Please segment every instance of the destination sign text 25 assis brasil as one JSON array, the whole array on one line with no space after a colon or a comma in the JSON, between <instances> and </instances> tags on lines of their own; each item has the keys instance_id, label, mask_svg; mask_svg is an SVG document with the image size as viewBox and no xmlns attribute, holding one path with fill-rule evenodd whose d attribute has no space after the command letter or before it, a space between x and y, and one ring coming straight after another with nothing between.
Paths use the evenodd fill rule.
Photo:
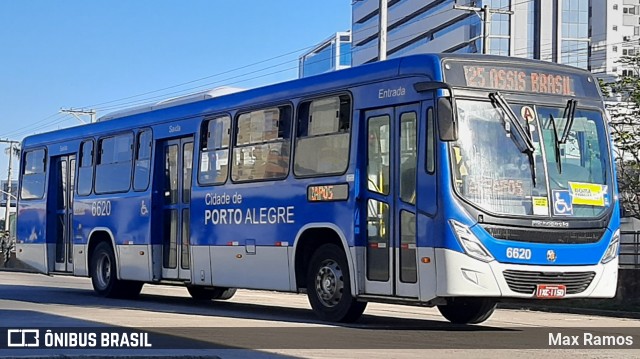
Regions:
<instances>
[{"instance_id":1,"label":"destination sign text 25 assis brasil","mask_svg":"<svg viewBox=\"0 0 640 359\"><path fill-rule=\"evenodd\" d=\"M486 88L509 91L517 91L569 96L575 96L574 79L570 75L524 69L515 69L503 67L467 65L463 66L466 84L471 87Z\"/></svg>"}]
</instances>

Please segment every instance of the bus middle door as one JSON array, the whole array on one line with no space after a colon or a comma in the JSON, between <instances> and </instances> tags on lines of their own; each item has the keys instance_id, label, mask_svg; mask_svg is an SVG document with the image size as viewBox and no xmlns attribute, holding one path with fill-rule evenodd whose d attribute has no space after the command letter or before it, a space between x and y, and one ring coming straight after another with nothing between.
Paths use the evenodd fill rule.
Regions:
<instances>
[{"instance_id":1,"label":"bus middle door","mask_svg":"<svg viewBox=\"0 0 640 359\"><path fill-rule=\"evenodd\" d=\"M367 128L367 155L366 159L367 187L365 199L367 218L367 242L365 257L366 266L365 290L366 294L417 298L419 294L417 267L416 228L416 175L418 139L417 135L420 104L413 104L369 111L365 113Z\"/></svg>"},{"instance_id":2,"label":"bus middle door","mask_svg":"<svg viewBox=\"0 0 640 359\"><path fill-rule=\"evenodd\" d=\"M51 158L51 167L49 185L49 195L47 200L49 229L47 231L48 236L55 236L47 242L53 243L55 250L49 254L49 264L53 256L54 267L48 269L58 272L73 272L73 238L74 234L73 225L73 208L75 177L76 158L75 154L59 156Z\"/></svg>"},{"instance_id":3,"label":"bus middle door","mask_svg":"<svg viewBox=\"0 0 640 359\"><path fill-rule=\"evenodd\" d=\"M179 279L183 280L191 278L190 271L190 207L193 158L193 137L185 137L158 142L158 147L162 154L156 164L157 179L154 183L160 195L158 199L162 202L161 209L161 223L155 228L162 240L162 279Z\"/></svg>"}]
</instances>

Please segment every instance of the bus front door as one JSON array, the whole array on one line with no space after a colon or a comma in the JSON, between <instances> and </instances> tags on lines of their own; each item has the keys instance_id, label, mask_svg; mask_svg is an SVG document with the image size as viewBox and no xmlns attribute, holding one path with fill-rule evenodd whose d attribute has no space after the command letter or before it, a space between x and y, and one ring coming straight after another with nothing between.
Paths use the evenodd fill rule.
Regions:
<instances>
[{"instance_id":1,"label":"bus front door","mask_svg":"<svg viewBox=\"0 0 640 359\"><path fill-rule=\"evenodd\" d=\"M48 236L55 236L47 240L49 252L48 257L50 263L54 263L53 271L60 272L73 272L73 209L76 157L75 155L65 155L52 158L49 185L48 208Z\"/></svg>"},{"instance_id":2,"label":"bus front door","mask_svg":"<svg viewBox=\"0 0 640 359\"><path fill-rule=\"evenodd\" d=\"M190 279L190 269L191 265L190 256L190 208L193 156L193 137L182 138L164 141L158 148L162 151L162 161L157 161L158 173L161 179L153 182L160 188L162 221L156 228L161 232L162 244L162 278L167 279Z\"/></svg>"},{"instance_id":3,"label":"bus front door","mask_svg":"<svg viewBox=\"0 0 640 359\"><path fill-rule=\"evenodd\" d=\"M367 158L366 162L367 184L363 213L367 213L365 260L366 264L365 290L366 294L397 296L415 298L419 296L416 237L416 178L418 139L418 115L420 111L420 104L410 105L367 111L365 115L367 126Z\"/></svg>"}]
</instances>

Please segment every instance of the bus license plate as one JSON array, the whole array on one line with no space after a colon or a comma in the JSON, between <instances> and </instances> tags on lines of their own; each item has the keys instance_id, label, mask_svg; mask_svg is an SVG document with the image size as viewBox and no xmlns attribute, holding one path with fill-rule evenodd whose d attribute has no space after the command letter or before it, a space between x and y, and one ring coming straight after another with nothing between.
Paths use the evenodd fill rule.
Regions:
<instances>
[{"instance_id":1,"label":"bus license plate","mask_svg":"<svg viewBox=\"0 0 640 359\"><path fill-rule=\"evenodd\" d=\"M536 296L538 298L563 298L566 293L566 285L545 285L541 284L537 285Z\"/></svg>"}]
</instances>

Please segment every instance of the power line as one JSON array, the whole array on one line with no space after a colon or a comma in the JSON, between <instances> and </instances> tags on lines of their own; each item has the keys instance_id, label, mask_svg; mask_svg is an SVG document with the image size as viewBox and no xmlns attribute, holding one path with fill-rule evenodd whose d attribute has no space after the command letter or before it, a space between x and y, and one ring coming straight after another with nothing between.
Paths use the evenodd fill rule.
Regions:
<instances>
[{"instance_id":1,"label":"power line","mask_svg":"<svg viewBox=\"0 0 640 359\"><path fill-rule=\"evenodd\" d=\"M165 90L179 87L184 85L198 82L207 79L230 73L264 63L296 53L316 46L318 44L300 49L281 55L240 67L229 70L179 84L157 90L100 103L83 107L95 107L100 110L119 108L125 105L136 104L143 100L149 100L166 97L168 95L173 95L180 94L214 84L221 83L230 79L236 79L240 77L264 71L268 69L272 69L274 66L253 71L217 81L208 83L194 87L189 88L143 99L106 107L100 107L101 105L108 104L146 95L159 92ZM407 24L422 21L432 17L440 15L453 10L454 9L449 9L436 13L426 17L407 22ZM281 66L295 61L297 64L298 58L292 60L288 60L283 63L276 64L275 66ZM372 27L364 28L352 33L352 37L356 33L371 29L378 27L373 25ZM352 49L349 53L352 54L364 47L359 46L357 51ZM325 60L321 60L317 62L320 62ZM394 19L398 20L399 18Z\"/></svg>"},{"instance_id":2,"label":"power line","mask_svg":"<svg viewBox=\"0 0 640 359\"><path fill-rule=\"evenodd\" d=\"M263 77L290 70L291 69L295 69L296 67L285 68L285 69L249 78L236 81L237 82L227 83L227 85L232 84L243 82L258 78ZM34 131L35 131L57 124L64 122L69 119L63 118L49 124L44 124L44 125L29 131L18 132L18 134L28 133ZM113 108L121 107L126 105L130 105L132 103L126 103L119 106L107 107L101 109L106 110ZM220 81L226 81L240 77L248 75L249 74L242 74L244 75L235 76L231 78L222 80ZM149 98L141 100L135 102L147 101L152 98ZM153 98L162 97L166 97L166 94L160 96L156 96ZM260 72L266 69L261 69L263 70L253 71L252 73ZM199 87L207 86L215 83L210 83ZM577 51L573 50L568 52L581 52L582 50ZM12 134L14 137L17 133L14 131ZM612 44L607 46L614 46ZM282 64L289 63L286 62ZM173 92L169 94L174 94ZM407 37L411 35L407 35Z\"/></svg>"}]
</instances>

